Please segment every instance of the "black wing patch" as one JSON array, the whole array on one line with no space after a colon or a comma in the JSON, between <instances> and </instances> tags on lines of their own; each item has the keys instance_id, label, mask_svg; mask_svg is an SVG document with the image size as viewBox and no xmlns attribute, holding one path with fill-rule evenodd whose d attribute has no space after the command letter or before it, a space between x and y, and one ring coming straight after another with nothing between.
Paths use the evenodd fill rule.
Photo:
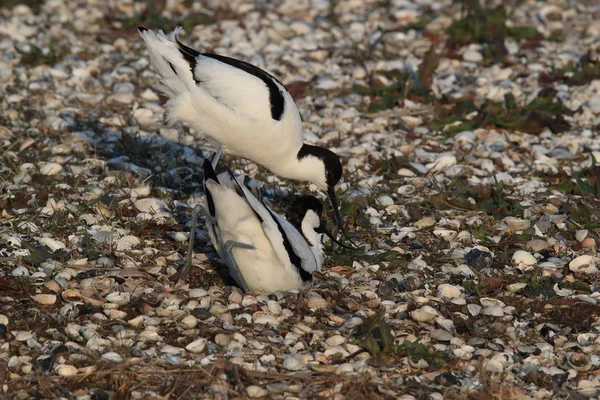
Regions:
<instances>
[{"instance_id":1,"label":"black wing patch","mask_svg":"<svg viewBox=\"0 0 600 400\"><path fill-rule=\"evenodd\" d=\"M202 81L197 78L194 72L197 64L196 58L201 54L199 52L181 43L176 36L176 42L178 46L180 52L183 56L185 60L189 63L192 76L197 85Z\"/></svg>"},{"instance_id":2,"label":"black wing patch","mask_svg":"<svg viewBox=\"0 0 600 400\"><path fill-rule=\"evenodd\" d=\"M265 71L249 63L221 55L210 53L201 53L183 44L176 38L179 50L189 65L193 75L197 63L196 58L200 55L211 58L239 69L258 78L264 82L269 91L269 99L271 107L271 117L275 120L280 121L284 110L284 98L283 94L277 85L278 83L283 86L277 79ZM194 75L195 83L201 83Z\"/></svg>"},{"instance_id":3,"label":"black wing patch","mask_svg":"<svg viewBox=\"0 0 600 400\"><path fill-rule=\"evenodd\" d=\"M302 268L301 258L295 253L293 248L280 223L276 217L273 211L267 208L276 224L281 235L283 240L283 244L285 249L289 256L291 262L297 269L302 281L306 282L310 282L313 278L311 273Z\"/></svg>"}]
</instances>

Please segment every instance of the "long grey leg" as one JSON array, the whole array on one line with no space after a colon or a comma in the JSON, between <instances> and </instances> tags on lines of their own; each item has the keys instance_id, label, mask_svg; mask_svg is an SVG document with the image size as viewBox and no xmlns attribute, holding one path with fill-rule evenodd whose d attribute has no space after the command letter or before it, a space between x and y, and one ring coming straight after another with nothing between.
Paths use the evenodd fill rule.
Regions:
<instances>
[{"instance_id":1,"label":"long grey leg","mask_svg":"<svg viewBox=\"0 0 600 400\"><path fill-rule=\"evenodd\" d=\"M190 232L188 248L183 266L177 274L177 282L184 282L186 279L190 269L192 265L193 247L195 240L195 234L197 222L198 214L206 215L208 212L202 208L199 204L194 206L192 211Z\"/></svg>"},{"instance_id":2,"label":"long grey leg","mask_svg":"<svg viewBox=\"0 0 600 400\"><path fill-rule=\"evenodd\" d=\"M211 163L213 170L216 170L217 165L220 158L223 152L222 145L219 144L215 153L211 161Z\"/></svg>"},{"instance_id":3,"label":"long grey leg","mask_svg":"<svg viewBox=\"0 0 600 400\"><path fill-rule=\"evenodd\" d=\"M244 292L248 292L249 288L233 256L233 248L248 249L255 249L255 247L251 245L230 240L224 244L225 253L228 259L227 263L232 273L234 278L242 288Z\"/></svg>"}]
</instances>

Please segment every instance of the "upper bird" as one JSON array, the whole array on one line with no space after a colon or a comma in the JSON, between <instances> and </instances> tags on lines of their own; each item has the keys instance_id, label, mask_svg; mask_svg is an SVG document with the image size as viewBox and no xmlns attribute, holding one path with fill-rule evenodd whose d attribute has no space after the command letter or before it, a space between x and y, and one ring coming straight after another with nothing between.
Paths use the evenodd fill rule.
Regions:
<instances>
[{"instance_id":1,"label":"upper bird","mask_svg":"<svg viewBox=\"0 0 600 400\"><path fill-rule=\"evenodd\" d=\"M157 33L142 27L137 27L147 46L152 64L160 76L162 84L161 90L169 97L167 120L170 124L178 120L183 121L213 142L220 145L213 163L215 167L221 151L251 160L267 168L281 177L315 183L320 188L327 191L334 210L335 221L343 233L343 224L338 208L334 186L340 181L342 174L342 165L337 155L328 149L304 143L302 122L293 98L283 85L272 75L249 63L217 54L199 52L181 43L176 36L182 28L177 28L168 36L161 31Z\"/></svg>"}]
</instances>

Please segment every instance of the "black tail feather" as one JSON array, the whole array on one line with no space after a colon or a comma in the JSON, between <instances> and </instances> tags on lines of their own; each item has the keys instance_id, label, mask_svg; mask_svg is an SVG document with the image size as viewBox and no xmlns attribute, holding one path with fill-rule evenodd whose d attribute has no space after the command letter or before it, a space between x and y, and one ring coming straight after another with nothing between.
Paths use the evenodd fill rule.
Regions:
<instances>
[{"instance_id":1,"label":"black tail feather","mask_svg":"<svg viewBox=\"0 0 600 400\"><path fill-rule=\"evenodd\" d=\"M205 159L203 166L204 170L204 181L205 193L207 201L207 207L208 205L210 215L214 217L216 213L214 201L211 196L210 191L207 190L206 185L207 180L213 180L217 183L220 184L220 183L211 163L208 159Z\"/></svg>"}]
</instances>

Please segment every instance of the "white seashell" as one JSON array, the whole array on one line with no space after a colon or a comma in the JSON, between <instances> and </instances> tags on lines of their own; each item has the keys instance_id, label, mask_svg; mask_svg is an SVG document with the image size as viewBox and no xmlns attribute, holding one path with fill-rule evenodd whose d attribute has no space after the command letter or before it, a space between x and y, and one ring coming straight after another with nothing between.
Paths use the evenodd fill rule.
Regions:
<instances>
[{"instance_id":1,"label":"white seashell","mask_svg":"<svg viewBox=\"0 0 600 400\"><path fill-rule=\"evenodd\" d=\"M595 261L593 256L589 255L582 255L572 260L569 264L569 269L574 272L583 273L593 274L597 271L597 267L595 265Z\"/></svg>"},{"instance_id":2,"label":"white seashell","mask_svg":"<svg viewBox=\"0 0 600 400\"><path fill-rule=\"evenodd\" d=\"M481 298L480 300L480 304L484 307L494 306L505 307L505 303L497 299L493 298Z\"/></svg>"},{"instance_id":3,"label":"white seashell","mask_svg":"<svg viewBox=\"0 0 600 400\"><path fill-rule=\"evenodd\" d=\"M463 345L460 347L452 350L453 354L458 358L464 360L468 360L472 358L473 353L476 349L471 346L467 345Z\"/></svg>"},{"instance_id":4,"label":"white seashell","mask_svg":"<svg viewBox=\"0 0 600 400\"><path fill-rule=\"evenodd\" d=\"M586 239L589 233L590 232L586 229L582 229L584 230L578 230L575 235L576 240L580 242L581 242L585 239Z\"/></svg>"},{"instance_id":5,"label":"white seashell","mask_svg":"<svg viewBox=\"0 0 600 400\"><path fill-rule=\"evenodd\" d=\"M501 363L496 360L491 359L493 360L488 360L485 364L484 369L486 372L497 373L499 374L503 372L504 368L504 367Z\"/></svg>"},{"instance_id":6,"label":"white seashell","mask_svg":"<svg viewBox=\"0 0 600 400\"><path fill-rule=\"evenodd\" d=\"M389 206L394 205L394 201L393 201L392 197L385 195L377 198L377 203L382 206Z\"/></svg>"},{"instance_id":7,"label":"white seashell","mask_svg":"<svg viewBox=\"0 0 600 400\"><path fill-rule=\"evenodd\" d=\"M496 305L492 305L494 306L488 306L483 308L481 311L482 314L491 316L500 317L504 316L504 308Z\"/></svg>"},{"instance_id":8,"label":"white seashell","mask_svg":"<svg viewBox=\"0 0 600 400\"><path fill-rule=\"evenodd\" d=\"M458 233L457 231L446 229L437 229L433 231L433 233L436 237L440 237L444 240L450 242L455 239Z\"/></svg>"},{"instance_id":9,"label":"white seashell","mask_svg":"<svg viewBox=\"0 0 600 400\"><path fill-rule=\"evenodd\" d=\"M429 306L424 306L411 312L410 314L413 320L420 322L426 322L431 321L438 317L439 313L433 308Z\"/></svg>"},{"instance_id":10,"label":"white seashell","mask_svg":"<svg viewBox=\"0 0 600 400\"><path fill-rule=\"evenodd\" d=\"M145 197L151 194L151 188L148 186L144 186L140 187L131 189L130 194L131 197L134 198L141 197Z\"/></svg>"},{"instance_id":11,"label":"white seashell","mask_svg":"<svg viewBox=\"0 0 600 400\"><path fill-rule=\"evenodd\" d=\"M60 174L63 170L63 169L62 165L56 163L48 162L41 162L39 166L40 174L45 175L47 176Z\"/></svg>"},{"instance_id":12,"label":"white seashell","mask_svg":"<svg viewBox=\"0 0 600 400\"><path fill-rule=\"evenodd\" d=\"M414 194L416 190L416 189L414 186L410 185L403 185L398 188L396 192L401 195L405 196L409 196Z\"/></svg>"},{"instance_id":13,"label":"white seashell","mask_svg":"<svg viewBox=\"0 0 600 400\"><path fill-rule=\"evenodd\" d=\"M180 321L180 325L185 329L191 329L197 326L198 319L192 315L188 315Z\"/></svg>"},{"instance_id":14,"label":"white seashell","mask_svg":"<svg viewBox=\"0 0 600 400\"><path fill-rule=\"evenodd\" d=\"M28 276L30 275L28 269L23 266L18 266L11 271L11 276L15 277Z\"/></svg>"},{"instance_id":15,"label":"white seashell","mask_svg":"<svg viewBox=\"0 0 600 400\"><path fill-rule=\"evenodd\" d=\"M421 219L414 224L416 228L420 229L429 227L435 225L436 221L435 218L431 217L425 217Z\"/></svg>"},{"instance_id":16,"label":"white seashell","mask_svg":"<svg viewBox=\"0 0 600 400\"><path fill-rule=\"evenodd\" d=\"M549 247L550 245L547 241L539 239L531 239L526 245L526 247L534 252L539 252Z\"/></svg>"},{"instance_id":17,"label":"white seashell","mask_svg":"<svg viewBox=\"0 0 600 400\"><path fill-rule=\"evenodd\" d=\"M508 217L504 218L503 221L508 227L509 228L514 231L523 231L530 227L531 225L531 221L517 218L508 216L510 217Z\"/></svg>"},{"instance_id":18,"label":"white seashell","mask_svg":"<svg viewBox=\"0 0 600 400\"><path fill-rule=\"evenodd\" d=\"M120 306L129 303L131 297L130 293L126 292L112 292L105 297L108 302L116 304Z\"/></svg>"},{"instance_id":19,"label":"white seashell","mask_svg":"<svg viewBox=\"0 0 600 400\"><path fill-rule=\"evenodd\" d=\"M512 260L515 265L524 265L529 266L534 265L537 263L537 259L530 253L526 251L522 250L517 250L513 255Z\"/></svg>"},{"instance_id":20,"label":"white seashell","mask_svg":"<svg viewBox=\"0 0 600 400\"><path fill-rule=\"evenodd\" d=\"M28 341L28 340L33 338L34 336L34 334L30 331L17 331L15 334L15 340L20 341Z\"/></svg>"},{"instance_id":21,"label":"white seashell","mask_svg":"<svg viewBox=\"0 0 600 400\"><path fill-rule=\"evenodd\" d=\"M155 331L153 330L146 330L144 331L143 331L138 335L137 339L141 341L160 341L164 339Z\"/></svg>"},{"instance_id":22,"label":"white seashell","mask_svg":"<svg viewBox=\"0 0 600 400\"><path fill-rule=\"evenodd\" d=\"M4 316L6 315L0 314L0 324L7 326L9 322L8 317Z\"/></svg>"},{"instance_id":23,"label":"white seashell","mask_svg":"<svg viewBox=\"0 0 600 400\"><path fill-rule=\"evenodd\" d=\"M274 315L278 315L281 314L282 310L281 306L280 305L277 301L272 300L268 300L270 301L267 301L267 307L269 311L270 312Z\"/></svg>"},{"instance_id":24,"label":"white seashell","mask_svg":"<svg viewBox=\"0 0 600 400\"><path fill-rule=\"evenodd\" d=\"M477 304L470 304L466 306L469 312L472 316L476 316L479 315L483 307Z\"/></svg>"},{"instance_id":25,"label":"white seashell","mask_svg":"<svg viewBox=\"0 0 600 400\"><path fill-rule=\"evenodd\" d=\"M189 232L170 232L169 235L174 241L179 242L185 242L189 240L189 236L190 236Z\"/></svg>"},{"instance_id":26,"label":"white seashell","mask_svg":"<svg viewBox=\"0 0 600 400\"><path fill-rule=\"evenodd\" d=\"M106 309L108 310L103 310L104 314L110 318L111 319L119 320L124 319L126 318L127 314L126 312L114 309Z\"/></svg>"},{"instance_id":27,"label":"white seashell","mask_svg":"<svg viewBox=\"0 0 600 400\"><path fill-rule=\"evenodd\" d=\"M529 284L525 283L514 283L507 286L507 290L513 293L515 293L525 288Z\"/></svg>"},{"instance_id":28,"label":"white seashell","mask_svg":"<svg viewBox=\"0 0 600 400\"><path fill-rule=\"evenodd\" d=\"M203 352L205 348L207 343L207 339L203 338L200 338L195 340L188 344L185 348L188 351L192 353L201 353Z\"/></svg>"},{"instance_id":29,"label":"white seashell","mask_svg":"<svg viewBox=\"0 0 600 400\"><path fill-rule=\"evenodd\" d=\"M264 389L259 386L253 385L251 385L246 387L246 392L249 398L258 398L267 396L268 392Z\"/></svg>"},{"instance_id":30,"label":"white seashell","mask_svg":"<svg viewBox=\"0 0 600 400\"><path fill-rule=\"evenodd\" d=\"M255 324L264 325L275 326L275 327L279 325L279 322L275 316L267 314L262 314L264 315L256 316L258 317L253 316L253 320Z\"/></svg>"},{"instance_id":31,"label":"white seashell","mask_svg":"<svg viewBox=\"0 0 600 400\"><path fill-rule=\"evenodd\" d=\"M134 202L134 206L141 212L152 214L157 213L161 211L169 211L169 207L162 200L154 198L144 198Z\"/></svg>"},{"instance_id":32,"label":"white seashell","mask_svg":"<svg viewBox=\"0 0 600 400\"><path fill-rule=\"evenodd\" d=\"M55 294L37 294L30 297L39 304L44 305L52 305L56 303L57 297Z\"/></svg>"},{"instance_id":33,"label":"white seashell","mask_svg":"<svg viewBox=\"0 0 600 400\"><path fill-rule=\"evenodd\" d=\"M442 153L434 162L426 165L427 169L432 173L439 173L444 171L457 163L457 160L455 155L451 153Z\"/></svg>"},{"instance_id":34,"label":"white seashell","mask_svg":"<svg viewBox=\"0 0 600 400\"><path fill-rule=\"evenodd\" d=\"M66 247L65 244L60 241L50 238L43 238L38 241L42 244L46 246L52 250L53 252L60 249L64 249Z\"/></svg>"},{"instance_id":35,"label":"white seashell","mask_svg":"<svg viewBox=\"0 0 600 400\"><path fill-rule=\"evenodd\" d=\"M583 396L590 398L596 397L598 390L598 385L594 382L590 380L586 379L580 379L577 384L577 392Z\"/></svg>"},{"instance_id":36,"label":"white seashell","mask_svg":"<svg viewBox=\"0 0 600 400\"><path fill-rule=\"evenodd\" d=\"M283 363L283 367L288 370L295 371L301 370L305 368L305 364L296 357L292 355L287 355L284 360Z\"/></svg>"},{"instance_id":37,"label":"white seashell","mask_svg":"<svg viewBox=\"0 0 600 400\"><path fill-rule=\"evenodd\" d=\"M328 302L320 296L319 295L315 295L310 297L305 300L308 307L308 308L312 310L317 309L325 308L329 306Z\"/></svg>"},{"instance_id":38,"label":"white seashell","mask_svg":"<svg viewBox=\"0 0 600 400\"><path fill-rule=\"evenodd\" d=\"M453 339L453 337L452 333L444 329L436 329L431 332L431 337L437 341L441 341L448 342Z\"/></svg>"},{"instance_id":39,"label":"white seashell","mask_svg":"<svg viewBox=\"0 0 600 400\"><path fill-rule=\"evenodd\" d=\"M139 238L136 237L131 235L126 235L114 242L115 248L118 251L126 251L130 250L141 243Z\"/></svg>"},{"instance_id":40,"label":"white seashell","mask_svg":"<svg viewBox=\"0 0 600 400\"><path fill-rule=\"evenodd\" d=\"M463 60L470 62L475 62L473 63L481 62L483 59L483 55L478 51L471 49L467 49L463 54Z\"/></svg>"},{"instance_id":41,"label":"white seashell","mask_svg":"<svg viewBox=\"0 0 600 400\"><path fill-rule=\"evenodd\" d=\"M346 342L346 338L340 335L333 335L325 341L326 344L331 347L336 346L338 346Z\"/></svg>"},{"instance_id":42,"label":"white seashell","mask_svg":"<svg viewBox=\"0 0 600 400\"><path fill-rule=\"evenodd\" d=\"M461 288L458 286L447 284L440 284L437 289L438 297L446 298L451 299L456 298L461 296Z\"/></svg>"},{"instance_id":43,"label":"white seashell","mask_svg":"<svg viewBox=\"0 0 600 400\"><path fill-rule=\"evenodd\" d=\"M121 362L123 361L123 357L118 354L119 353L113 352L109 352L102 354L101 359L114 362Z\"/></svg>"},{"instance_id":44,"label":"white seashell","mask_svg":"<svg viewBox=\"0 0 600 400\"><path fill-rule=\"evenodd\" d=\"M66 376L64 377L76 375L78 371L76 367L69 365L64 364L56 367L56 369L57 373L61 376Z\"/></svg>"}]
</instances>

